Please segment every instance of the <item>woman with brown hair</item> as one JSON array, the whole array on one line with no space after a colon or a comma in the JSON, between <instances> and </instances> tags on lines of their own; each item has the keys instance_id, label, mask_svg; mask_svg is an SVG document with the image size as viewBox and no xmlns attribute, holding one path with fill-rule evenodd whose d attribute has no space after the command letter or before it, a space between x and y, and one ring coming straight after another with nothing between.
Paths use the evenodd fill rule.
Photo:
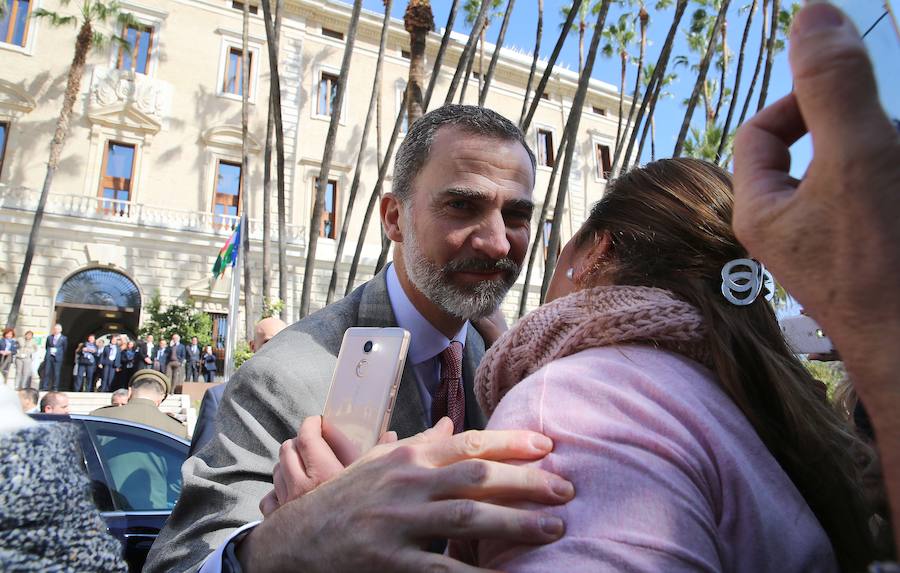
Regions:
<instances>
[{"instance_id":1,"label":"woman with brown hair","mask_svg":"<svg viewBox=\"0 0 900 573\"><path fill-rule=\"evenodd\" d=\"M6 381L15 356L17 352L17 342L15 338L15 331L11 328L7 328L3 330L2 338L0 338L0 371L4 382Z\"/></svg>"},{"instance_id":2,"label":"woman with brown hair","mask_svg":"<svg viewBox=\"0 0 900 573\"><path fill-rule=\"evenodd\" d=\"M576 499L551 511L566 519L566 535L556 543L538 547L483 540L477 548L479 565L513 571L553 569L655 571L855 571L864 569L872 556L866 509L852 455L856 439L822 398L817 385L786 345L765 294L765 271L736 240L731 227L733 197L730 176L713 165L694 159L671 159L635 169L612 182L580 231L564 249L548 292L549 302L517 323L485 355L476 382L476 393L493 429L525 428L543 432L555 442L554 452L536 464L573 482Z\"/></svg>"}]
</instances>

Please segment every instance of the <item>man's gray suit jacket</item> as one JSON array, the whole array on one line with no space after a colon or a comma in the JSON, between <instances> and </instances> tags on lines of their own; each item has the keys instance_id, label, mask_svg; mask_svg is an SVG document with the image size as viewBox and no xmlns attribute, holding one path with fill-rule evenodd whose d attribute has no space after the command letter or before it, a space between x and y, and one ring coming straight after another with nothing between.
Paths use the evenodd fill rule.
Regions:
<instances>
[{"instance_id":1,"label":"man's gray suit jacket","mask_svg":"<svg viewBox=\"0 0 900 573\"><path fill-rule=\"evenodd\" d=\"M292 325L277 335L239 369L228 384L218 413L216 434L210 443L186 461L182 469L183 487L178 503L151 550L144 573L196 571L206 557L225 541L234 530L261 517L258 507L259 500L272 488L272 472L281 443L296 436L300 424L305 417L322 413L344 331L351 326L397 327L389 299L383 271L348 296ZM423 406L411 368L408 363L403 374L390 427L402 438L426 430ZM484 353L484 343L473 327L468 329L463 364L467 429L482 429L486 422L473 394L473 382L475 371Z\"/></svg>"}]
</instances>

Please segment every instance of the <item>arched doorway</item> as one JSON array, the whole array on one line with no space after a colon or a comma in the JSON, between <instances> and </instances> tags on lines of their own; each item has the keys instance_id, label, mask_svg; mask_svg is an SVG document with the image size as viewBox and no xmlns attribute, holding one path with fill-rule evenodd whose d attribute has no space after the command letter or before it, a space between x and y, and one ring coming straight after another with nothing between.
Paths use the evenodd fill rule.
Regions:
<instances>
[{"instance_id":1,"label":"arched doorway","mask_svg":"<svg viewBox=\"0 0 900 573\"><path fill-rule=\"evenodd\" d=\"M118 271L102 268L92 268L77 272L68 278L60 288L55 301L55 322L62 325L64 334L68 337L69 344L63 364L62 384L66 388L71 388L75 349L90 333L98 337L123 333L134 339L139 327L141 302L140 291L130 278Z\"/></svg>"}]
</instances>

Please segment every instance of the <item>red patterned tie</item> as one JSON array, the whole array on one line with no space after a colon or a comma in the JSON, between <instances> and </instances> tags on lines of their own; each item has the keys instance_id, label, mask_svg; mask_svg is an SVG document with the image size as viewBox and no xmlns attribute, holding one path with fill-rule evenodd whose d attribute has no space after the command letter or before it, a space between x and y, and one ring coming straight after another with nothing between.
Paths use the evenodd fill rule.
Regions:
<instances>
[{"instance_id":1,"label":"red patterned tie","mask_svg":"<svg viewBox=\"0 0 900 573\"><path fill-rule=\"evenodd\" d=\"M440 354L441 368L440 383L433 398L431 411L433 424L444 416L450 417L454 424L454 433L458 433L464 430L465 420L465 398L462 380L462 365L463 345L457 341L451 341L450 345Z\"/></svg>"}]
</instances>

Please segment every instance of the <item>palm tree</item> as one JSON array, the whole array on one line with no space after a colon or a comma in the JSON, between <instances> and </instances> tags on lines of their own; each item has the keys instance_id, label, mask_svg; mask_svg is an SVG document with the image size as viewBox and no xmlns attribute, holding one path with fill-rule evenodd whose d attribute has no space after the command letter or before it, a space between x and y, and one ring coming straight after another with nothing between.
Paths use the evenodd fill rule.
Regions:
<instances>
[{"instance_id":1,"label":"palm tree","mask_svg":"<svg viewBox=\"0 0 900 573\"><path fill-rule=\"evenodd\" d=\"M642 99L635 121L635 126L630 135L628 145L620 163L623 167L630 165L631 156L637 141L638 132L645 115L649 109L649 115L653 115L658 98L653 94L658 94L657 84L665 75L677 31L688 4L688 0L677 0L673 19L656 64L650 81ZM639 154L635 161L639 161Z\"/></svg>"},{"instance_id":2,"label":"palm tree","mask_svg":"<svg viewBox=\"0 0 900 573\"><path fill-rule=\"evenodd\" d=\"M641 158L645 142L649 130L651 146L651 161L656 161L655 142L655 127L654 108L648 115L648 122L645 123L636 157ZM677 78L677 74L673 73L664 76L656 85L653 100L664 99L673 95L662 89L674 82ZM649 91L649 86L655 70L654 64L649 64L644 70L643 84Z\"/></svg>"},{"instance_id":3,"label":"palm tree","mask_svg":"<svg viewBox=\"0 0 900 573\"><path fill-rule=\"evenodd\" d=\"M638 13L637 20L639 25L640 35L640 44L635 83L628 115L625 125L624 133L628 133L631 127L637 109L636 104L640 95L640 88L643 82L643 75L644 63L647 41L647 31L649 24L649 13L646 9L644 0L624 0L628 5L633 7L635 1L638 6ZM612 164L613 176L617 175L619 170L619 162L620 156L623 151L623 146L616 145ZM671 0L658 0L655 5L655 10L661 10L666 8L671 4Z\"/></svg>"},{"instance_id":4,"label":"palm tree","mask_svg":"<svg viewBox=\"0 0 900 573\"><path fill-rule=\"evenodd\" d=\"M92 48L100 49L111 42L120 45L124 49L134 49L120 34L106 34L98 29L110 24L121 30L130 25L137 25L131 14L123 13L115 0L83 0L78 15L64 15L41 8L34 10L34 17L45 19L55 28L72 25L78 29L73 58L67 73L67 80L62 104L51 143L46 173L31 229L24 259L7 320L7 327L15 327L30 272L48 196L70 128L71 115L76 101L80 93L81 83L87 56ZM68 6L70 0L59 0L62 6Z\"/></svg>"},{"instance_id":5,"label":"palm tree","mask_svg":"<svg viewBox=\"0 0 900 573\"><path fill-rule=\"evenodd\" d=\"M785 46L785 39L789 32L794 17L800 8L799 2L791 2L789 9L784 8L777 10L777 17L773 11L772 20L772 27L774 30L770 36L770 41L773 35L775 40L771 42L771 54L769 42L766 47L767 51L766 70L764 74L763 81L760 92L760 98L759 109L763 108L767 96L769 79L771 75L771 66L769 60L774 60L774 56L781 52ZM777 2L773 9L778 8Z\"/></svg>"},{"instance_id":6,"label":"palm tree","mask_svg":"<svg viewBox=\"0 0 900 573\"><path fill-rule=\"evenodd\" d=\"M584 68L580 76L570 113L565 126L566 137L570 142L564 158L556 200L548 244L548 255L544 272L541 294L541 302L543 302L557 259L557 253L560 243L560 232L572 163L577 147L573 142L575 142L590 80L609 6L611 0L603 0L599 8L597 18Z\"/></svg>"},{"instance_id":7,"label":"palm tree","mask_svg":"<svg viewBox=\"0 0 900 573\"><path fill-rule=\"evenodd\" d=\"M724 136L730 133L731 126L735 110L739 92L744 64L746 46L752 24L754 14L758 4L758 0L753 0L748 9L748 14L743 33L738 58L737 66L730 104L722 130L723 136L720 140L717 150L715 160L717 164L722 165L721 159L728 138Z\"/></svg>"},{"instance_id":8,"label":"palm tree","mask_svg":"<svg viewBox=\"0 0 900 573\"><path fill-rule=\"evenodd\" d=\"M613 24L603 31L603 36L607 43L602 47L602 52L605 57L613 57L618 54L620 61L620 75L617 132L615 147L617 151L621 143L622 134L625 85L630 46L634 42L635 34L627 14L622 14L617 25Z\"/></svg>"},{"instance_id":9,"label":"palm tree","mask_svg":"<svg viewBox=\"0 0 900 573\"><path fill-rule=\"evenodd\" d=\"M458 62L453 78L451 80L445 99L445 104L449 104L453 102L460 82L465 74L467 81L469 73L466 71L471 69L470 59L473 58L475 46L478 36L473 32L469 37ZM482 0L478 13L472 25L472 31L480 30L485 18L491 0Z\"/></svg>"},{"instance_id":10,"label":"palm tree","mask_svg":"<svg viewBox=\"0 0 900 573\"><path fill-rule=\"evenodd\" d=\"M353 287L370 221L381 193L387 171L400 130L406 111L406 98L409 91L405 91L384 158L379 167L378 179L371 193L363 219L356 247L349 271L345 295L349 295ZM384 250L384 243L382 239L382 250Z\"/></svg>"},{"instance_id":11,"label":"palm tree","mask_svg":"<svg viewBox=\"0 0 900 573\"><path fill-rule=\"evenodd\" d=\"M738 126L742 125L748 112L755 90L764 59L767 34L768 10L770 0L762 0L761 34L758 52L755 66L750 85L742 109L738 122Z\"/></svg>"},{"instance_id":12,"label":"palm tree","mask_svg":"<svg viewBox=\"0 0 900 573\"><path fill-rule=\"evenodd\" d=\"M577 32L578 36L578 70L579 74L582 72L584 63L584 37L587 26L586 19L587 14L590 10L590 3L586 2L581 4L578 10L578 23L570 28L570 32ZM560 8L560 16L567 17L571 7L564 6Z\"/></svg>"},{"instance_id":13,"label":"palm tree","mask_svg":"<svg viewBox=\"0 0 900 573\"><path fill-rule=\"evenodd\" d=\"M690 135L686 140L684 146L684 154L687 156L702 159L711 162L715 161L718 150L719 142L723 139L730 140L731 138L723 135L722 127L712 124L707 124L702 131L694 126L690 130Z\"/></svg>"},{"instance_id":14,"label":"palm tree","mask_svg":"<svg viewBox=\"0 0 900 573\"><path fill-rule=\"evenodd\" d=\"M324 208L325 191L328 184L328 179L346 86L353 49L355 42L362 0L354 0L338 82L336 95L332 106L328 132L326 138L324 154L316 187L316 195L309 228L309 238L304 272L303 285L299 314L302 318L308 314L320 227L320 223Z\"/></svg>"},{"instance_id":15,"label":"palm tree","mask_svg":"<svg viewBox=\"0 0 900 573\"><path fill-rule=\"evenodd\" d=\"M427 34L434 29L434 20L430 0L410 0L407 6L404 17L404 26L410 37L410 60L407 86L408 98L408 120L409 126L423 114L424 104L424 69L426 42Z\"/></svg>"},{"instance_id":16,"label":"palm tree","mask_svg":"<svg viewBox=\"0 0 900 573\"><path fill-rule=\"evenodd\" d=\"M275 140L277 162L276 177L279 189L283 190L284 163L283 146L283 128L281 112L280 83L280 74L278 64L278 55L283 1L277 0L273 17L270 0L261 0L267 39L267 50L270 72L270 83L269 106L264 157L263 216L263 261L262 280L263 302L269 301L270 295L271 262L270 258L271 242L271 196L273 140ZM279 250L280 252L282 248L280 232L279 234ZM279 251L279 268L282 269L281 256ZM279 292L279 300L283 300L284 293ZM281 313L286 313L286 309L281 305Z\"/></svg>"},{"instance_id":17,"label":"palm tree","mask_svg":"<svg viewBox=\"0 0 900 573\"><path fill-rule=\"evenodd\" d=\"M484 84L480 91L479 100L479 106L484 106L489 88L499 59L500 51L503 45L511 16L515 4L515 0L507 0L507 5L498 36L488 69L486 73L482 72L484 80Z\"/></svg>"},{"instance_id":18,"label":"palm tree","mask_svg":"<svg viewBox=\"0 0 900 573\"><path fill-rule=\"evenodd\" d=\"M679 157L682 151L685 139L687 135L693 113L700 95L700 91L704 86L709 67L715 48L719 31L724 22L728 8L730 4L730 0L722 0L717 17L710 32L709 40L705 54L700 64L696 82L689 100L681 128L675 146L673 153L673 157Z\"/></svg>"},{"instance_id":19,"label":"palm tree","mask_svg":"<svg viewBox=\"0 0 900 573\"><path fill-rule=\"evenodd\" d=\"M527 133L529 127L536 111L537 107L549 81L553 69L567 37L567 31L571 29L575 17L579 10L581 5L584 0L573 0L573 4L561 29L562 30L559 36L549 59L545 67L535 92L535 96L532 100L527 113L519 126L522 131Z\"/></svg>"},{"instance_id":20,"label":"palm tree","mask_svg":"<svg viewBox=\"0 0 900 573\"><path fill-rule=\"evenodd\" d=\"M712 116L712 122L718 121L722 106L726 98L732 92L726 88L726 79L730 54L729 48L727 42L727 35L728 23L726 18L720 30L721 38L719 45L721 56L716 65L719 67L720 75L718 97L714 112Z\"/></svg>"},{"instance_id":21,"label":"palm tree","mask_svg":"<svg viewBox=\"0 0 900 573\"><path fill-rule=\"evenodd\" d=\"M459 5L459 0L453 0L450 10L442 39L435 60L434 67L425 96L423 106L423 111L427 111L436 84L439 77L444 55L449 42Z\"/></svg>"},{"instance_id":22,"label":"palm tree","mask_svg":"<svg viewBox=\"0 0 900 573\"><path fill-rule=\"evenodd\" d=\"M339 237L329 285L326 298L326 304L330 304L334 299L339 271L339 267L349 231L349 226L363 170L366 148L374 111L381 88L381 74L389 29L392 0L384 0L384 15L379 48L374 75L373 84L369 106L363 128L354 176L349 193L347 207L345 212Z\"/></svg>"},{"instance_id":23,"label":"palm tree","mask_svg":"<svg viewBox=\"0 0 900 573\"><path fill-rule=\"evenodd\" d=\"M502 0L487 0L488 9L484 15L480 29L476 29L473 24L475 23L481 13L481 7L482 3L478 0L466 0L464 7L466 14L466 23L473 25L471 32L472 36L477 36L479 55L478 86L479 94L482 90L483 85L484 63L484 45L487 31L492 20L496 17L501 1ZM474 62L474 58L470 58L467 63L466 73L462 81L460 97L460 103L464 103L464 98Z\"/></svg>"},{"instance_id":24,"label":"palm tree","mask_svg":"<svg viewBox=\"0 0 900 573\"><path fill-rule=\"evenodd\" d=\"M242 104L241 108L242 128L242 161L240 177L240 189L243 196L243 208L246 214L251 204L251 196L248 173L249 165L248 127L249 123L249 96L250 74L249 37L249 1L243 1L242 50L242 80L241 88ZM247 223L240 235L241 243L241 254L243 270L245 327L245 332L248 337L253 330L255 316L253 312L251 281L249 213L244 219ZM236 315L232 320L238 320Z\"/></svg>"},{"instance_id":25,"label":"palm tree","mask_svg":"<svg viewBox=\"0 0 900 573\"><path fill-rule=\"evenodd\" d=\"M757 109L758 112L764 107L767 96L768 87L774 62L775 50L775 44L778 34L778 18L780 10L780 0L772 0L772 10L769 36L766 45L766 58Z\"/></svg>"},{"instance_id":26,"label":"palm tree","mask_svg":"<svg viewBox=\"0 0 900 573\"><path fill-rule=\"evenodd\" d=\"M539 58L543 26L543 0L537 0L538 6L538 16L536 28L535 46L533 52L532 61L528 78L525 89L522 108L518 124L520 128L523 126L528 106L531 88L537 65L537 62Z\"/></svg>"}]
</instances>

